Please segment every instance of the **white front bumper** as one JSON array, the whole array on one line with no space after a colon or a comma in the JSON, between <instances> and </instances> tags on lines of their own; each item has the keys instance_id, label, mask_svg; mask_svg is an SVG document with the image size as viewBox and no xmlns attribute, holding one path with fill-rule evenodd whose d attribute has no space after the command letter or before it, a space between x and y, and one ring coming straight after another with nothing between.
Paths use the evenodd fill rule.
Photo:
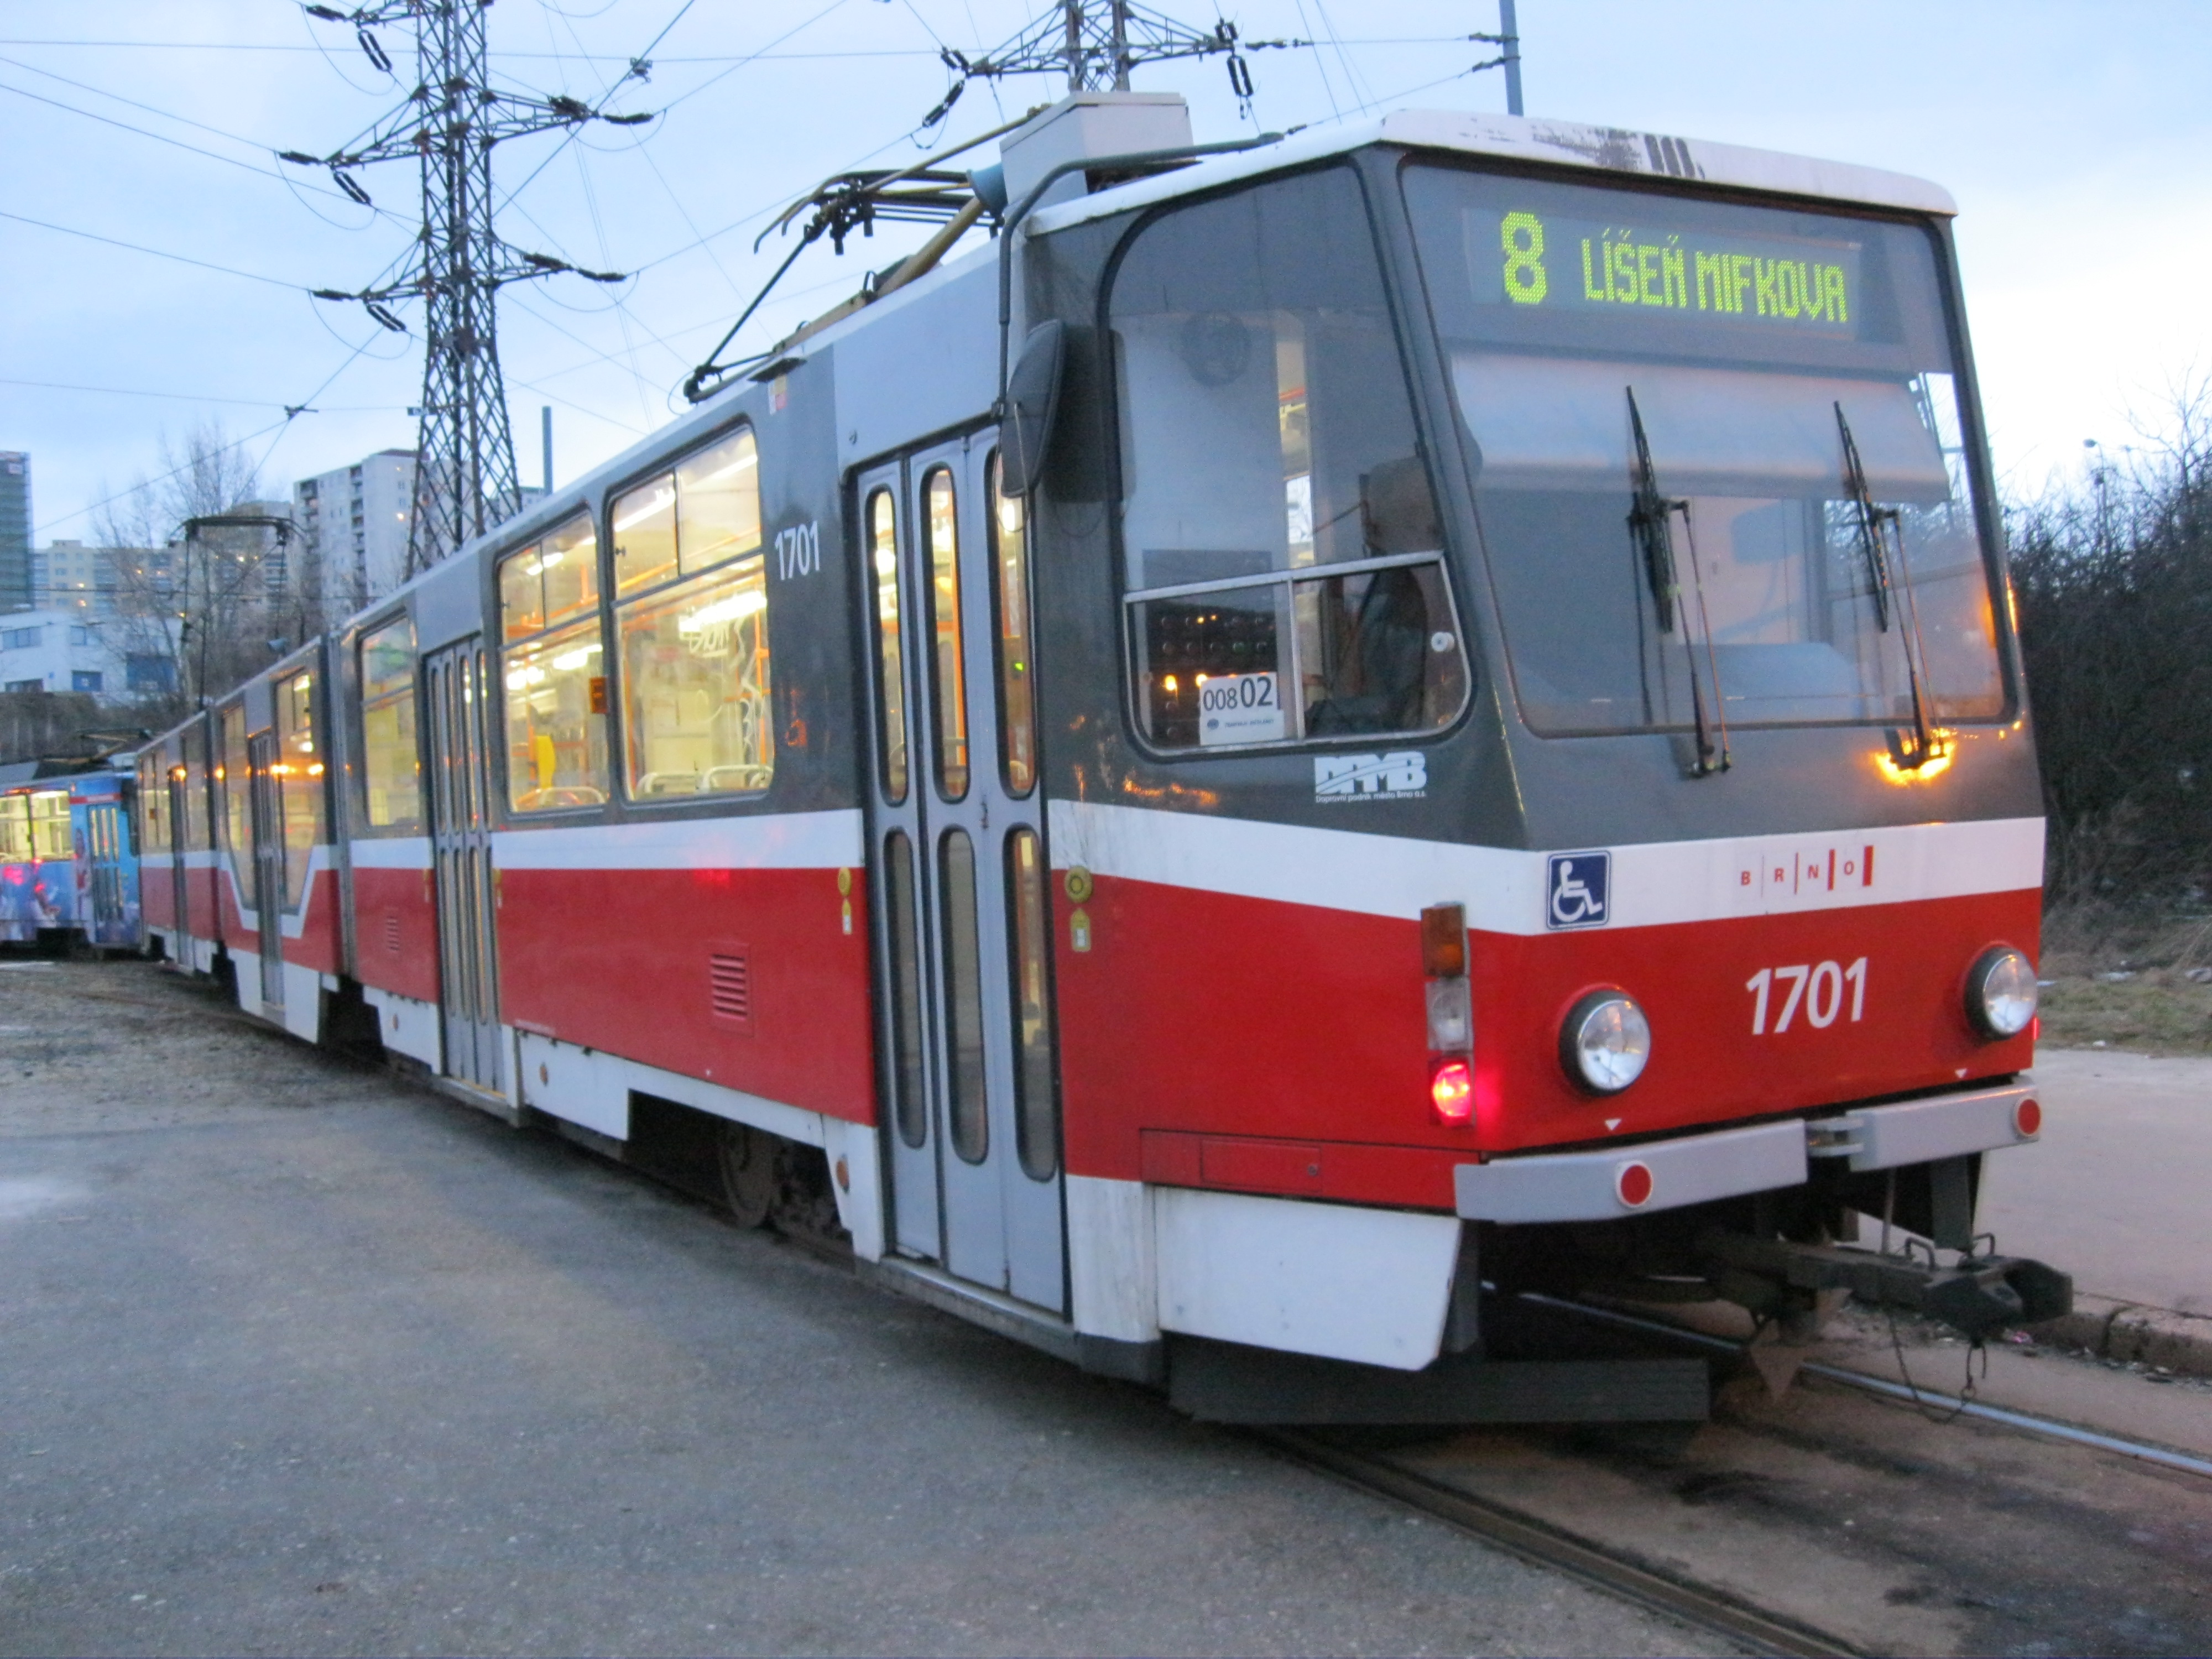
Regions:
<instances>
[{"instance_id":1,"label":"white front bumper","mask_svg":"<svg viewBox=\"0 0 2212 1659\"><path fill-rule=\"evenodd\" d=\"M1456 1211L1464 1218L1519 1224L1603 1220L1802 1184L1814 1157L1844 1158L1854 1172L1896 1167L2021 1144L2039 1138L2021 1128L2019 1109L2036 1091L2025 1082L1860 1109L1818 1120L1793 1119L1595 1151L1509 1157L1455 1170Z\"/></svg>"}]
</instances>

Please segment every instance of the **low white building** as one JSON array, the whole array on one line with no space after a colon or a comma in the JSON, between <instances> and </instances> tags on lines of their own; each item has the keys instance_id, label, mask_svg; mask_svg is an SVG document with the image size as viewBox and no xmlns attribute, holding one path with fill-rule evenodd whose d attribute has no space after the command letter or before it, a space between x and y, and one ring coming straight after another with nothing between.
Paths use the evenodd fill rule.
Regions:
<instances>
[{"instance_id":1,"label":"low white building","mask_svg":"<svg viewBox=\"0 0 2212 1659\"><path fill-rule=\"evenodd\" d=\"M0 692L79 692L109 699L125 699L173 690L173 665L168 654L130 652L125 646L120 629L72 606L13 611L0 615Z\"/></svg>"}]
</instances>

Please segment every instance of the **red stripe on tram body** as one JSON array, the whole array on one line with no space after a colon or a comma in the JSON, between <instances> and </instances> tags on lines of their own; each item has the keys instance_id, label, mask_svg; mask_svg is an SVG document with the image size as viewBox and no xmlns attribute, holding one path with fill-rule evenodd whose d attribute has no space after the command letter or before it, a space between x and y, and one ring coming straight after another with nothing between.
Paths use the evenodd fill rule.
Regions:
<instances>
[{"instance_id":1,"label":"red stripe on tram body","mask_svg":"<svg viewBox=\"0 0 2212 1659\"><path fill-rule=\"evenodd\" d=\"M1477 1114L1465 1129L1437 1123L1431 1111L1419 922L1102 876L1086 902L1090 949L1072 949L1069 902L1059 897L1056 956L1068 1168L1075 1174L1216 1186L1203 1169L1262 1169L1267 1161L1182 1150L1158 1136L1234 1136L1324 1147L1319 1195L1352 1198L1354 1152L1364 1159L1356 1193L1369 1200L1449 1207L1449 1167L1478 1152L1514 1152L1690 1127L2011 1073L2030 1064L2033 1042L1982 1042L1966 1025L1961 1000L1966 968L1995 939L2034 949L2040 901L2034 890L1843 909L1527 936L1478 932L1471 935ZM1558 1055L1561 1020L1583 992L1606 984L1626 988L1644 1007L1653 1029L1652 1057L1641 1079L1620 1095L1598 1099L1570 1084ZM1753 977L1764 969L1805 967L1808 981L1823 962L1820 1026L1802 995L1786 1030L1776 1030L1789 990L1771 991L1765 1031L1754 1036ZM1845 970L1866 958L1858 1018ZM1281 1190L1316 1190L1304 1173Z\"/></svg>"},{"instance_id":2,"label":"red stripe on tram body","mask_svg":"<svg viewBox=\"0 0 2212 1659\"><path fill-rule=\"evenodd\" d=\"M523 1029L855 1122L874 1121L874 1074L864 883L860 870L851 872L851 932L847 933L836 870L788 867L762 869L503 869L497 920L501 1018ZM714 959L743 951L749 1012L742 1023L714 1018Z\"/></svg>"}]
</instances>

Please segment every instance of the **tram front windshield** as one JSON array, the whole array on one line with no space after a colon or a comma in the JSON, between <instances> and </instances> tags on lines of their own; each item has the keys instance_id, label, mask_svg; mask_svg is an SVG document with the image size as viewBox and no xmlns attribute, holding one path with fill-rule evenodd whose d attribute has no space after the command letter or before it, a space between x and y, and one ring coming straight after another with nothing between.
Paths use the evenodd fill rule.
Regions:
<instances>
[{"instance_id":1,"label":"tram front windshield","mask_svg":"<svg viewBox=\"0 0 2212 1659\"><path fill-rule=\"evenodd\" d=\"M1477 519L1524 719L1555 736L1690 725L1693 684L1717 684L1729 725L1911 722L1916 658L1926 717L1947 724L2004 716L1995 596L1966 465L1960 386L1930 233L1889 222L1555 184L1422 164L1405 181L1432 315L1443 336L1475 476ZM1663 518L1666 548L1631 523Z\"/></svg>"}]
</instances>

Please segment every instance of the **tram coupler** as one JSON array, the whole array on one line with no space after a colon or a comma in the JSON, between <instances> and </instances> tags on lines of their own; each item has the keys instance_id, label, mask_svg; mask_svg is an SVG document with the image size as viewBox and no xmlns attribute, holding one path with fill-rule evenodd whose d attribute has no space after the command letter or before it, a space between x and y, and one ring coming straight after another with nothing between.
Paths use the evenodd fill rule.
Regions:
<instances>
[{"instance_id":1,"label":"tram coupler","mask_svg":"<svg viewBox=\"0 0 2212 1659\"><path fill-rule=\"evenodd\" d=\"M1831 1244L1805 1243L1717 1231L1704 1235L1698 1246L1717 1292L1758 1314L1790 1316L1822 1291L1844 1290L1859 1302L1911 1310L1938 1321L1978 1340L2012 1327L2040 1323L2069 1314L2074 1304L2071 1276L2032 1259L1995 1255L1962 1258L1951 1267L1917 1258L1883 1255Z\"/></svg>"}]
</instances>

